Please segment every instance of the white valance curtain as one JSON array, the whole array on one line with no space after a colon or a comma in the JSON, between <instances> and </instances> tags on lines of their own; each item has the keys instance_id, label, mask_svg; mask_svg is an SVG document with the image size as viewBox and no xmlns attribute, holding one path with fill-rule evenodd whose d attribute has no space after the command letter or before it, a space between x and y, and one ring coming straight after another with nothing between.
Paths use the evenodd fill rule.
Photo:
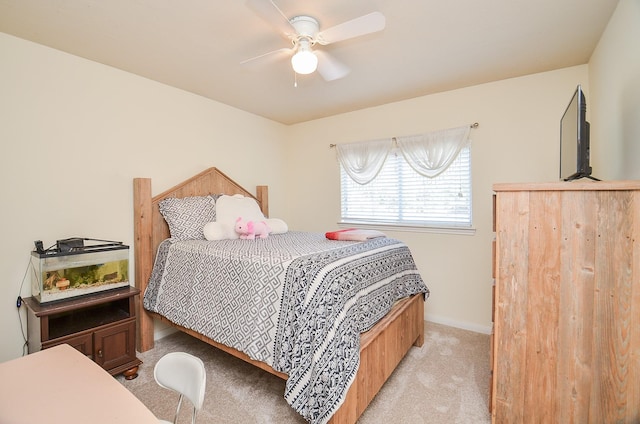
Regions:
<instances>
[{"instance_id":1,"label":"white valance curtain","mask_svg":"<svg viewBox=\"0 0 640 424\"><path fill-rule=\"evenodd\" d=\"M393 139L381 139L371 141L336 145L337 157L346 173L357 183L363 185L371 181L377 176L383 165L393 145Z\"/></svg>"},{"instance_id":2,"label":"white valance curtain","mask_svg":"<svg viewBox=\"0 0 640 424\"><path fill-rule=\"evenodd\" d=\"M454 128L417 135L336 145L337 158L345 171L357 184L367 184L377 176L392 148L396 145L409 165L418 173L429 178L433 178L445 171L457 156L462 148L469 144L470 126L466 126Z\"/></svg>"}]
</instances>

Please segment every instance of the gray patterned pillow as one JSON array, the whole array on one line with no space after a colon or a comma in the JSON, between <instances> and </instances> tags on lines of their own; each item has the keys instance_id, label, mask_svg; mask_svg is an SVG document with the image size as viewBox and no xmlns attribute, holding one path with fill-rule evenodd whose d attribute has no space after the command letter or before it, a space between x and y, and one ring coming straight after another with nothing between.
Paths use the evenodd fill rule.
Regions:
<instances>
[{"instance_id":1,"label":"gray patterned pillow","mask_svg":"<svg viewBox=\"0 0 640 424\"><path fill-rule=\"evenodd\" d=\"M199 239L205 239L203 231L205 224L216 220L216 212L215 203L219 195L202 196L179 198L169 198L162 200L159 204L159 209L168 224L170 232L171 238L176 240Z\"/></svg>"}]
</instances>

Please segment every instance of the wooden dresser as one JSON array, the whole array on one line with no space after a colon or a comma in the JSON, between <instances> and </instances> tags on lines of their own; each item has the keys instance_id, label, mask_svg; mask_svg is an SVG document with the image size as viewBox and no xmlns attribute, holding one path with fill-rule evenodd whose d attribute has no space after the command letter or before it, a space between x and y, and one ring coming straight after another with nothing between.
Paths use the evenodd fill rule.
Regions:
<instances>
[{"instance_id":1,"label":"wooden dresser","mask_svg":"<svg viewBox=\"0 0 640 424\"><path fill-rule=\"evenodd\" d=\"M575 181L537 184L495 184L494 214L496 238L494 249L494 330L492 338L492 373L491 402L492 422L501 424L524 423L640 423L640 181L597 182Z\"/></svg>"}]
</instances>

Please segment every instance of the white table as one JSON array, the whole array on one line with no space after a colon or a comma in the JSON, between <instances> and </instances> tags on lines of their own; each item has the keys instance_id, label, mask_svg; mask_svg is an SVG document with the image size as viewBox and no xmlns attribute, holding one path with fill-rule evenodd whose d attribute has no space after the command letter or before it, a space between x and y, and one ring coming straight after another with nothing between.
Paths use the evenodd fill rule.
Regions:
<instances>
[{"instance_id":1,"label":"white table","mask_svg":"<svg viewBox=\"0 0 640 424\"><path fill-rule=\"evenodd\" d=\"M36 423L63 424L157 424L157 419L147 407L113 377L99 366L81 353L68 345L63 344L0 364L0 424L32 424Z\"/></svg>"}]
</instances>

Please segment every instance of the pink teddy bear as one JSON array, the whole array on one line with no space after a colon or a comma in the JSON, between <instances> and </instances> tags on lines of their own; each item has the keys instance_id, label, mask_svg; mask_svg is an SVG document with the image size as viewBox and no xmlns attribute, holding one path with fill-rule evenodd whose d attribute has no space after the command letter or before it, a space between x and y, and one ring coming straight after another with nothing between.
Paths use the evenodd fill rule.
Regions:
<instances>
[{"instance_id":1,"label":"pink teddy bear","mask_svg":"<svg viewBox=\"0 0 640 424\"><path fill-rule=\"evenodd\" d=\"M235 232L239 234L241 239L255 239L257 235L261 239L267 238L271 230L267 224L263 221L256 222L252 221L243 221L242 217L238 217L235 224Z\"/></svg>"}]
</instances>

